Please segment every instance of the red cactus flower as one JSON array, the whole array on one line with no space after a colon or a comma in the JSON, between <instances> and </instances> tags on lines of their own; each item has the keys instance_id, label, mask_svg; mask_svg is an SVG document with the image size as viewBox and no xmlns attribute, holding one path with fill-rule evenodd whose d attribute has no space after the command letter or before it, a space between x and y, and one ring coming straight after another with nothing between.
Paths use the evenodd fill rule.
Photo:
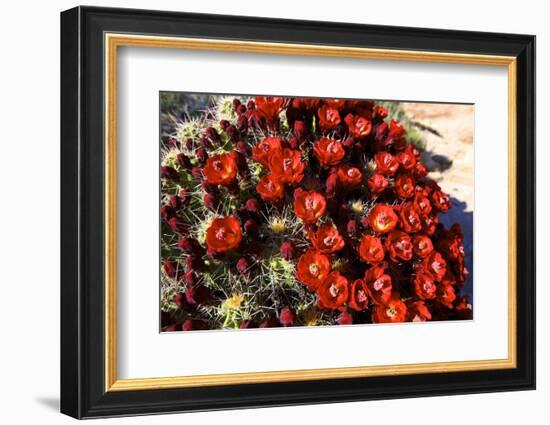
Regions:
<instances>
[{"instance_id":1,"label":"red cactus flower","mask_svg":"<svg viewBox=\"0 0 550 425\"><path fill-rule=\"evenodd\" d=\"M399 211L399 222L400 226L405 232L410 233L416 233L422 230L422 221L418 213L411 202L402 205Z\"/></svg>"},{"instance_id":2,"label":"red cactus flower","mask_svg":"<svg viewBox=\"0 0 550 425\"><path fill-rule=\"evenodd\" d=\"M379 238L369 235L365 235L362 239L358 249L361 260L366 262L372 265L375 265L383 261L385 254L384 248Z\"/></svg>"},{"instance_id":3,"label":"red cactus flower","mask_svg":"<svg viewBox=\"0 0 550 425\"><path fill-rule=\"evenodd\" d=\"M234 249L240 244L242 237L242 231L238 219L233 216L228 216L226 217L214 219L210 226L206 232L206 243L209 250L215 253L223 253Z\"/></svg>"},{"instance_id":4,"label":"red cactus flower","mask_svg":"<svg viewBox=\"0 0 550 425\"><path fill-rule=\"evenodd\" d=\"M392 284L391 277L385 273L384 267L374 266L366 271L364 280L370 296L375 304L385 304L389 299L392 293Z\"/></svg>"},{"instance_id":5,"label":"red cactus flower","mask_svg":"<svg viewBox=\"0 0 550 425\"><path fill-rule=\"evenodd\" d=\"M359 169L348 164L343 165L339 166L336 173L339 185L344 191L350 191L356 188L361 185L362 179L362 174Z\"/></svg>"},{"instance_id":6,"label":"red cactus flower","mask_svg":"<svg viewBox=\"0 0 550 425\"><path fill-rule=\"evenodd\" d=\"M424 258L432 252L434 248L432 242L430 238L424 235L415 235L413 239L413 252L417 257Z\"/></svg>"},{"instance_id":7,"label":"red cactus flower","mask_svg":"<svg viewBox=\"0 0 550 425\"><path fill-rule=\"evenodd\" d=\"M269 160L269 167L273 176L283 183L295 184L300 182L302 180L305 167L306 164L301 160L301 155L300 151L286 148L274 151Z\"/></svg>"},{"instance_id":8,"label":"red cactus flower","mask_svg":"<svg viewBox=\"0 0 550 425\"><path fill-rule=\"evenodd\" d=\"M326 202L324 197L320 194L314 191L305 191L300 188L295 190L294 195L294 213L306 224L313 224L325 213L326 207Z\"/></svg>"},{"instance_id":9,"label":"red cactus flower","mask_svg":"<svg viewBox=\"0 0 550 425\"><path fill-rule=\"evenodd\" d=\"M409 301L406 303L408 312L408 320L415 322L421 322L428 321L432 319L432 315L430 311L426 305L424 301Z\"/></svg>"},{"instance_id":10,"label":"red cactus flower","mask_svg":"<svg viewBox=\"0 0 550 425\"><path fill-rule=\"evenodd\" d=\"M416 196L415 194L414 204L415 208L419 213L419 214L423 216L427 216L431 211L432 209L431 204L427 197L421 194L417 194Z\"/></svg>"},{"instance_id":11,"label":"red cactus flower","mask_svg":"<svg viewBox=\"0 0 550 425\"><path fill-rule=\"evenodd\" d=\"M256 187L257 193L266 201L274 203L284 198L284 187L279 180L273 174L263 175Z\"/></svg>"},{"instance_id":12,"label":"red cactus flower","mask_svg":"<svg viewBox=\"0 0 550 425\"><path fill-rule=\"evenodd\" d=\"M403 174L398 176L395 180L395 190L398 197L402 199L408 199L414 196L414 191L415 187L414 182L410 175Z\"/></svg>"},{"instance_id":13,"label":"red cactus flower","mask_svg":"<svg viewBox=\"0 0 550 425\"><path fill-rule=\"evenodd\" d=\"M349 281L337 271L332 271L317 289L319 299L318 303L321 308L336 309L342 306L347 302L349 295Z\"/></svg>"},{"instance_id":14,"label":"red cactus flower","mask_svg":"<svg viewBox=\"0 0 550 425\"><path fill-rule=\"evenodd\" d=\"M314 143L313 147L313 151L315 155L318 159L321 165L325 167L337 164L342 160L345 155L345 151L340 141L334 140L327 138L322 138Z\"/></svg>"},{"instance_id":15,"label":"red cactus flower","mask_svg":"<svg viewBox=\"0 0 550 425\"><path fill-rule=\"evenodd\" d=\"M313 245L315 249L322 253L328 254L329 253L333 253L342 249L345 243L343 237L339 233L337 228L330 223L325 223L318 228L316 233L310 231L310 238Z\"/></svg>"},{"instance_id":16,"label":"red cactus flower","mask_svg":"<svg viewBox=\"0 0 550 425\"><path fill-rule=\"evenodd\" d=\"M440 253L436 251L432 251L430 255L423 260L422 264L426 272L429 273L436 282L440 282L446 274L447 265L445 260Z\"/></svg>"},{"instance_id":17,"label":"red cactus flower","mask_svg":"<svg viewBox=\"0 0 550 425\"><path fill-rule=\"evenodd\" d=\"M441 212L445 212L449 210L452 206L449 195L446 194L440 190L436 190L431 193L430 199L433 206Z\"/></svg>"},{"instance_id":18,"label":"red cactus flower","mask_svg":"<svg viewBox=\"0 0 550 425\"><path fill-rule=\"evenodd\" d=\"M372 124L370 120L364 117L358 115L348 114L344 119L345 122L348 128L349 133L356 139L361 140L369 136L372 130Z\"/></svg>"},{"instance_id":19,"label":"red cactus flower","mask_svg":"<svg viewBox=\"0 0 550 425\"><path fill-rule=\"evenodd\" d=\"M380 173L376 172L371 175L367 182L367 185L371 193L375 194L379 194L383 192L386 188L388 186L388 182L385 177Z\"/></svg>"},{"instance_id":20,"label":"red cactus flower","mask_svg":"<svg viewBox=\"0 0 550 425\"><path fill-rule=\"evenodd\" d=\"M328 275L331 267L328 257L315 250L310 249L301 256L298 262L296 275L297 279L306 285L310 291L315 291Z\"/></svg>"},{"instance_id":21,"label":"red cactus flower","mask_svg":"<svg viewBox=\"0 0 550 425\"><path fill-rule=\"evenodd\" d=\"M375 323L391 323L404 322L407 318L407 314L408 312L406 304L401 300L398 293L393 293L389 300L384 304L379 304L375 306L372 315L372 321Z\"/></svg>"},{"instance_id":22,"label":"red cactus flower","mask_svg":"<svg viewBox=\"0 0 550 425\"><path fill-rule=\"evenodd\" d=\"M254 100L256 108L260 114L266 121L269 126L273 128L278 126L279 120L279 114L283 111L283 107L285 102L285 98L281 97L268 97L256 96Z\"/></svg>"},{"instance_id":23,"label":"red cactus flower","mask_svg":"<svg viewBox=\"0 0 550 425\"><path fill-rule=\"evenodd\" d=\"M376 162L377 171L385 176L393 176L399 167L399 163L395 157L387 151L382 151L375 154L374 156L375 164Z\"/></svg>"},{"instance_id":24,"label":"red cactus flower","mask_svg":"<svg viewBox=\"0 0 550 425\"><path fill-rule=\"evenodd\" d=\"M436 298L436 291L437 287L431 276L427 273L421 271L416 274L413 281L413 285L415 293L421 300L430 300Z\"/></svg>"},{"instance_id":25,"label":"red cactus flower","mask_svg":"<svg viewBox=\"0 0 550 425\"><path fill-rule=\"evenodd\" d=\"M413 253L413 248L410 236L406 233L399 231L395 230L388 234L386 241L386 248L390 257L394 262L407 261L411 260Z\"/></svg>"},{"instance_id":26,"label":"red cactus flower","mask_svg":"<svg viewBox=\"0 0 550 425\"><path fill-rule=\"evenodd\" d=\"M267 137L257 144L252 148L252 159L260 163L267 168L269 165L269 158L277 151L282 149L282 139L277 137Z\"/></svg>"},{"instance_id":27,"label":"red cactus flower","mask_svg":"<svg viewBox=\"0 0 550 425\"><path fill-rule=\"evenodd\" d=\"M413 171L417 163L415 156L410 152L404 151L403 151L398 154L396 158L399 163L401 168L406 171ZM411 146L413 145L408 145Z\"/></svg>"},{"instance_id":28,"label":"red cactus flower","mask_svg":"<svg viewBox=\"0 0 550 425\"><path fill-rule=\"evenodd\" d=\"M345 105L346 101L341 99L323 99L323 103L333 108L340 109Z\"/></svg>"},{"instance_id":29,"label":"red cactus flower","mask_svg":"<svg viewBox=\"0 0 550 425\"><path fill-rule=\"evenodd\" d=\"M203 173L207 182L214 185L228 186L232 184L236 176L237 170L237 166L234 159L228 154L222 153L217 155L214 155L207 159L206 163L203 169Z\"/></svg>"},{"instance_id":30,"label":"red cactus flower","mask_svg":"<svg viewBox=\"0 0 550 425\"><path fill-rule=\"evenodd\" d=\"M328 132L333 130L340 124L341 120L340 115L338 109L331 107L328 105L322 105L317 111L318 116L319 120L319 126L323 132Z\"/></svg>"},{"instance_id":31,"label":"red cactus flower","mask_svg":"<svg viewBox=\"0 0 550 425\"><path fill-rule=\"evenodd\" d=\"M440 284L438 285L436 297L437 301L449 309L453 308L453 303L456 299L456 294L453 286Z\"/></svg>"},{"instance_id":32,"label":"red cactus flower","mask_svg":"<svg viewBox=\"0 0 550 425\"><path fill-rule=\"evenodd\" d=\"M368 221L370 226L373 231L380 234L387 233L393 230L396 226L398 222L398 217L391 206L386 204L376 204L370 211L368 215Z\"/></svg>"},{"instance_id":33,"label":"red cactus flower","mask_svg":"<svg viewBox=\"0 0 550 425\"><path fill-rule=\"evenodd\" d=\"M350 291L350 297L348 305L354 310L359 311L365 310L368 306L369 302L368 290L365 283L363 279L357 279L352 283Z\"/></svg>"},{"instance_id":34,"label":"red cactus flower","mask_svg":"<svg viewBox=\"0 0 550 425\"><path fill-rule=\"evenodd\" d=\"M349 325L353 324L353 316L349 312L345 311L341 313L336 320L339 325Z\"/></svg>"}]
</instances>

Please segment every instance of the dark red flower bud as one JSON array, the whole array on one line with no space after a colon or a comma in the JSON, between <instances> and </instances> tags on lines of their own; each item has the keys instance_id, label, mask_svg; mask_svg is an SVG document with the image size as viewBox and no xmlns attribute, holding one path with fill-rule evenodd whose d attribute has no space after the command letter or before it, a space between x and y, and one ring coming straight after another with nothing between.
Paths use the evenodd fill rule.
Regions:
<instances>
[{"instance_id":1,"label":"dark red flower bud","mask_svg":"<svg viewBox=\"0 0 550 425\"><path fill-rule=\"evenodd\" d=\"M190 159L185 154L181 153L179 153L176 158L176 159L178 163L183 169L190 170L192 169L192 165Z\"/></svg>"},{"instance_id":2,"label":"dark red flower bud","mask_svg":"<svg viewBox=\"0 0 550 425\"><path fill-rule=\"evenodd\" d=\"M174 301L176 305L179 309L185 309L189 307L189 303L188 303L186 298L185 293L180 292L176 294L174 298Z\"/></svg>"},{"instance_id":3,"label":"dark red flower bud","mask_svg":"<svg viewBox=\"0 0 550 425\"><path fill-rule=\"evenodd\" d=\"M299 149L300 144L299 140L295 137L291 137L288 141L288 146L292 149Z\"/></svg>"},{"instance_id":4,"label":"dark red flower bud","mask_svg":"<svg viewBox=\"0 0 550 425\"><path fill-rule=\"evenodd\" d=\"M167 325L163 330L163 332L173 332L177 331L179 326L178 325L174 323L174 324Z\"/></svg>"},{"instance_id":5,"label":"dark red flower bud","mask_svg":"<svg viewBox=\"0 0 550 425\"><path fill-rule=\"evenodd\" d=\"M251 320L243 320L240 325L240 329L244 329L257 328L258 326L258 325L255 321Z\"/></svg>"},{"instance_id":6,"label":"dark red flower bud","mask_svg":"<svg viewBox=\"0 0 550 425\"><path fill-rule=\"evenodd\" d=\"M304 121L300 120L296 120L294 123L294 134L299 143L305 141L309 134L309 129L307 125Z\"/></svg>"},{"instance_id":7,"label":"dark red flower bud","mask_svg":"<svg viewBox=\"0 0 550 425\"><path fill-rule=\"evenodd\" d=\"M249 102L248 100L247 106L246 106L248 110L253 110L255 109L255 105L254 101L250 100Z\"/></svg>"},{"instance_id":8,"label":"dark red flower bud","mask_svg":"<svg viewBox=\"0 0 550 425\"><path fill-rule=\"evenodd\" d=\"M349 220L347 223L346 227L346 231L348 235L348 236L352 237L356 235L358 231L358 225L357 221L353 220Z\"/></svg>"},{"instance_id":9,"label":"dark red flower bud","mask_svg":"<svg viewBox=\"0 0 550 425\"><path fill-rule=\"evenodd\" d=\"M173 217L168 220L168 224L169 226L174 232L182 234L186 233L187 227L187 226L184 221L183 221L177 217Z\"/></svg>"},{"instance_id":10,"label":"dark red flower bud","mask_svg":"<svg viewBox=\"0 0 550 425\"><path fill-rule=\"evenodd\" d=\"M185 145L186 149L190 150L190 151L194 149L194 143L193 139L189 138L187 140L186 138Z\"/></svg>"},{"instance_id":11,"label":"dark red flower bud","mask_svg":"<svg viewBox=\"0 0 550 425\"><path fill-rule=\"evenodd\" d=\"M298 253L297 252L295 245L291 242L290 241L286 241L281 244L280 253L281 257L284 259L288 261L292 260L296 258Z\"/></svg>"},{"instance_id":12,"label":"dark red flower bud","mask_svg":"<svg viewBox=\"0 0 550 425\"><path fill-rule=\"evenodd\" d=\"M206 304L210 302L212 298L212 294L210 289L203 285L194 285L189 287L185 293L186 299L189 304L194 305L202 305Z\"/></svg>"},{"instance_id":13,"label":"dark red flower bud","mask_svg":"<svg viewBox=\"0 0 550 425\"><path fill-rule=\"evenodd\" d=\"M344 312L340 314L336 320L339 325L349 325L353 324L353 319L352 315L348 312Z\"/></svg>"},{"instance_id":14,"label":"dark red flower bud","mask_svg":"<svg viewBox=\"0 0 550 425\"><path fill-rule=\"evenodd\" d=\"M243 132L248 130L248 120L246 116L244 115L240 115L237 119L237 125L239 130Z\"/></svg>"},{"instance_id":15,"label":"dark red flower bud","mask_svg":"<svg viewBox=\"0 0 550 425\"><path fill-rule=\"evenodd\" d=\"M249 262L245 257L241 258L237 261L236 268L239 273L244 276L248 275L248 274L250 270L250 264Z\"/></svg>"},{"instance_id":16,"label":"dark red flower bud","mask_svg":"<svg viewBox=\"0 0 550 425\"><path fill-rule=\"evenodd\" d=\"M203 197L203 202L206 207L210 210L214 212L216 211L219 204L219 200L217 196L212 193L206 193Z\"/></svg>"},{"instance_id":17,"label":"dark red flower bud","mask_svg":"<svg viewBox=\"0 0 550 425\"><path fill-rule=\"evenodd\" d=\"M245 157L241 152L234 150L229 154L234 161L237 167L238 172L241 177L245 178L250 175L250 171Z\"/></svg>"},{"instance_id":18,"label":"dark red flower bud","mask_svg":"<svg viewBox=\"0 0 550 425\"><path fill-rule=\"evenodd\" d=\"M242 141L240 141L236 143L236 147L239 152L247 157L250 156L250 149L246 143Z\"/></svg>"},{"instance_id":19,"label":"dark red flower bud","mask_svg":"<svg viewBox=\"0 0 550 425\"><path fill-rule=\"evenodd\" d=\"M354 146L356 141L355 140L353 137L347 137L342 143L342 144L346 149L350 149Z\"/></svg>"},{"instance_id":20,"label":"dark red flower bud","mask_svg":"<svg viewBox=\"0 0 550 425\"><path fill-rule=\"evenodd\" d=\"M193 167L191 171L192 176L196 179L202 179L203 175L202 173L202 169L199 167Z\"/></svg>"},{"instance_id":21,"label":"dark red flower bud","mask_svg":"<svg viewBox=\"0 0 550 425\"><path fill-rule=\"evenodd\" d=\"M293 326L296 320L296 314L294 310L288 307L284 307L281 311L279 318L280 323L285 327L288 327Z\"/></svg>"},{"instance_id":22,"label":"dark red flower bud","mask_svg":"<svg viewBox=\"0 0 550 425\"><path fill-rule=\"evenodd\" d=\"M336 173L331 173L327 179L325 184L326 188L326 193L329 198L333 197L337 194L338 184L338 177Z\"/></svg>"},{"instance_id":23,"label":"dark red flower bud","mask_svg":"<svg viewBox=\"0 0 550 425\"><path fill-rule=\"evenodd\" d=\"M179 279L180 276L181 278L182 271L183 271L180 265L176 261L172 260L165 260L163 263L163 268L167 276L174 279Z\"/></svg>"},{"instance_id":24,"label":"dark red flower bud","mask_svg":"<svg viewBox=\"0 0 550 425\"><path fill-rule=\"evenodd\" d=\"M167 221L175 215L175 211L174 208L170 205L166 205L162 207L161 208L161 216L164 221Z\"/></svg>"},{"instance_id":25,"label":"dark red flower bud","mask_svg":"<svg viewBox=\"0 0 550 425\"><path fill-rule=\"evenodd\" d=\"M183 323L182 327L182 331L208 330L208 325L206 321L201 319L188 319Z\"/></svg>"},{"instance_id":26,"label":"dark red flower bud","mask_svg":"<svg viewBox=\"0 0 550 425\"><path fill-rule=\"evenodd\" d=\"M180 205L184 205L189 200L190 196L190 192L187 188L183 188L179 190L178 197L180 200Z\"/></svg>"},{"instance_id":27,"label":"dark red flower bud","mask_svg":"<svg viewBox=\"0 0 550 425\"><path fill-rule=\"evenodd\" d=\"M209 156L208 155L205 148L203 147L199 147L201 148L197 149L196 154L197 159L200 164L203 165L205 164Z\"/></svg>"},{"instance_id":28,"label":"dark red flower bud","mask_svg":"<svg viewBox=\"0 0 550 425\"><path fill-rule=\"evenodd\" d=\"M246 210L251 213L254 214L258 214L260 210L261 206L260 202L255 198L251 198L246 201Z\"/></svg>"},{"instance_id":29,"label":"dark red flower bud","mask_svg":"<svg viewBox=\"0 0 550 425\"><path fill-rule=\"evenodd\" d=\"M205 269L205 263L202 257L200 257L195 255L191 255L186 258L185 262L187 271L188 270L192 270L201 271Z\"/></svg>"},{"instance_id":30,"label":"dark red flower bud","mask_svg":"<svg viewBox=\"0 0 550 425\"><path fill-rule=\"evenodd\" d=\"M192 270L186 270L183 276L184 280L184 281L187 285L191 287L196 285L198 282L198 278L196 273Z\"/></svg>"},{"instance_id":31,"label":"dark red flower bud","mask_svg":"<svg viewBox=\"0 0 550 425\"><path fill-rule=\"evenodd\" d=\"M205 251L204 249L197 240L191 237L181 237L178 242L178 246L183 252L191 255L195 255L199 256L203 255Z\"/></svg>"},{"instance_id":32,"label":"dark red flower bud","mask_svg":"<svg viewBox=\"0 0 550 425\"><path fill-rule=\"evenodd\" d=\"M247 106L241 104L238 109L238 114L246 114L247 110ZM248 101L249 108L253 109L254 107L254 103L250 101L249 103Z\"/></svg>"},{"instance_id":33,"label":"dark red flower bud","mask_svg":"<svg viewBox=\"0 0 550 425\"><path fill-rule=\"evenodd\" d=\"M211 150L213 146L209 138L205 135L200 138L199 143L201 147L207 150Z\"/></svg>"},{"instance_id":34,"label":"dark red flower bud","mask_svg":"<svg viewBox=\"0 0 550 425\"><path fill-rule=\"evenodd\" d=\"M179 180L179 176L177 171L173 168L169 166L161 166L160 173L162 179L170 180L173 181L177 181Z\"/></svg>"},{"instance_id":35,"label":"dark red flower bud","mask_svg":"<svg viewBox=\"0 0 550 425\"><path fill-rule=\"evenodd\" d=\"M233 143L237 142L240 136L239 131L234 125L229 125L225 130L228 136Z\"/></svg>"},{"instance_id":36,"label":"dark red flower bud","mask_svg":"<svg viewBox=\"0 0 550 425\"><path fill-rule=\"evenodd\" d=\"M238 112L238 110L241 105L240 99L234 98L232 102L235 112Z\"/></svg>"},{"instance_id":37,"label":"dark red flower bud","mask_svg":"<svg viewBox=\"0 0 550 425\"><path fill-rule=\"evenodd\" d=\"M258 225L256 221L252 219L248 219L244 224L244 227L245 231L250 237L255 238L259 236L259 229Z\"/></svg>"},{"instance_id":38,"label":"dark red flower bud","mask_svg":"<svg viewBox=\"0 0 550 425\"><path fill-rule=\"evenodd\" d=\"M205 180L204 179L201 183L201 187L206 191L204 192L215 194L217 193L217 187L214 185Z\"/></svg>"},{"instance_id":39,"label":"dark red flower bud","mask_svg":"<svg viewBox=\"0 0 550 425\"><path fill-rule=\"evenodd\" d=\"M168 203L176 210L177 210L181 207L182 203L182 201L180 197L175 195L172 195L168 196Z\"/></svg>"},{"instance_id":40,"label":"dark red flower bud","mask_svg":"<svg viewBox=\"0 0 550 425\"><path fill-rule=\"evenodd\" d=\"M268 318L270 319L267 319L262 322L261 323L259 327L262 328L268 328L279 327L280 325L280 324L277 320L273 318Z\"/></svg>"},{"instance_id":41,"label":"dark red flower bud","mask_svg":"<svg viewBox=\"0 0 550 425\"><path fill-rule=\"evenodd\" d=\"M219 143L221 139L219 133L212 127L208 127L205 131L206 136L211 140L216 143Z\"/></svg>"},{"instance_id":42,"label":"dark red flower bud","mask_svg":"<svg viewBox=\"0 0 550 425\"><path fill-rule=\"evenodd\" d=\"M180 144L178 140L175 138L171 136L169 136L167 140L167 145L171 147L172 148L178 149L180 148Z\"/></svg>"},{"instance_id":43,"label":"dark red flower bud","mask_svg":"<svg viewBox=\"0 0 550 425\"><path fill-rule=\"evenodd\" d=\"M229 121L224 119L221 119L219 125L220 123L220 126L225 132L230 125L231 125Z\"/></svg>"}]
</instances>

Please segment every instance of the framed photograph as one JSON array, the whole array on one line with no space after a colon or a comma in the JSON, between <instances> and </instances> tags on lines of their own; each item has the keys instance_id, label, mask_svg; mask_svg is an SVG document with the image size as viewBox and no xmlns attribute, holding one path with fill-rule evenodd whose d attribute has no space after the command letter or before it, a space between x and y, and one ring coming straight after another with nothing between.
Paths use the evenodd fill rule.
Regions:
<instances>
[{"instance_id":1,"label":"framed photograph","mask_svg":"<svg viewBox=\"0 0 550 425\"><path fill-rule=\"evenodd\" d=\"M535 389L535 36L86 7L78 7L61 13L61 190L62 194L61 369L61 412L80 418Z\"/></svg>"}]
</instances>

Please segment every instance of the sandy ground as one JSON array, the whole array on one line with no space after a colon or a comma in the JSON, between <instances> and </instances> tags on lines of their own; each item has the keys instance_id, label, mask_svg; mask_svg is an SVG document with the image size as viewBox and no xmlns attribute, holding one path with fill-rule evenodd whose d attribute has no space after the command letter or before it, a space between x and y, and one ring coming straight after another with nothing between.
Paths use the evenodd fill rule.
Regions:
<instances>
[{"instance_id":1,"label":"sandy ground","mask_svg":"<svg viewBox=\"0 0 550 425\"><path fill-rule=\"evenodd\" d=\"M453 207L445 214L440 215L441 222L447 226L456 222L460 223L465 234L464 246L466 255L466 262L470 275L464 289L465 293L472 296L473 256L473 221L474 199L474 146L473 142L474 114L474 105L460 105L417 103L403 103L402 106L411 120L423 127L422 133L427 143L426 150L423 154L423 161L430 172L429 176L439 183L442 189L452 197Z\"/></svg>"}]
</instances>

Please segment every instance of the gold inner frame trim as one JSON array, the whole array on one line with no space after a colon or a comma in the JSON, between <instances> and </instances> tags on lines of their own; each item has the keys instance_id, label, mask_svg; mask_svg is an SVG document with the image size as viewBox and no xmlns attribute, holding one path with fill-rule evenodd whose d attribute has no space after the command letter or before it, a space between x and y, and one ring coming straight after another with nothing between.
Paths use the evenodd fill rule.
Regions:
<instances>
[{"instance_id":1,"label":"gold inner frame trim","mask_svg":"<svg viewBox=\"0 0 550 425\"><path fill-rule=\"evenodd\" d=\"M515 368L517 363L516 352L516 284L517 233L516 229L516 58L512 56L501 56L436 52L297 44L187 38L105 33L105 51L105 239L105 391L127 391L276 382L301 381L430 373L491 370ZM504 359L351 367L263 372L183 376L159 378L118 379L116 368L117 357L116 292L116 266L117 262L116 221L116 184L117 51L120 46L273 54L334 57L379 60L395 60L407 62L426 62L460 64L502 66L507 68L508 76L508 357Z\"/></svg>"}]
</instances>

